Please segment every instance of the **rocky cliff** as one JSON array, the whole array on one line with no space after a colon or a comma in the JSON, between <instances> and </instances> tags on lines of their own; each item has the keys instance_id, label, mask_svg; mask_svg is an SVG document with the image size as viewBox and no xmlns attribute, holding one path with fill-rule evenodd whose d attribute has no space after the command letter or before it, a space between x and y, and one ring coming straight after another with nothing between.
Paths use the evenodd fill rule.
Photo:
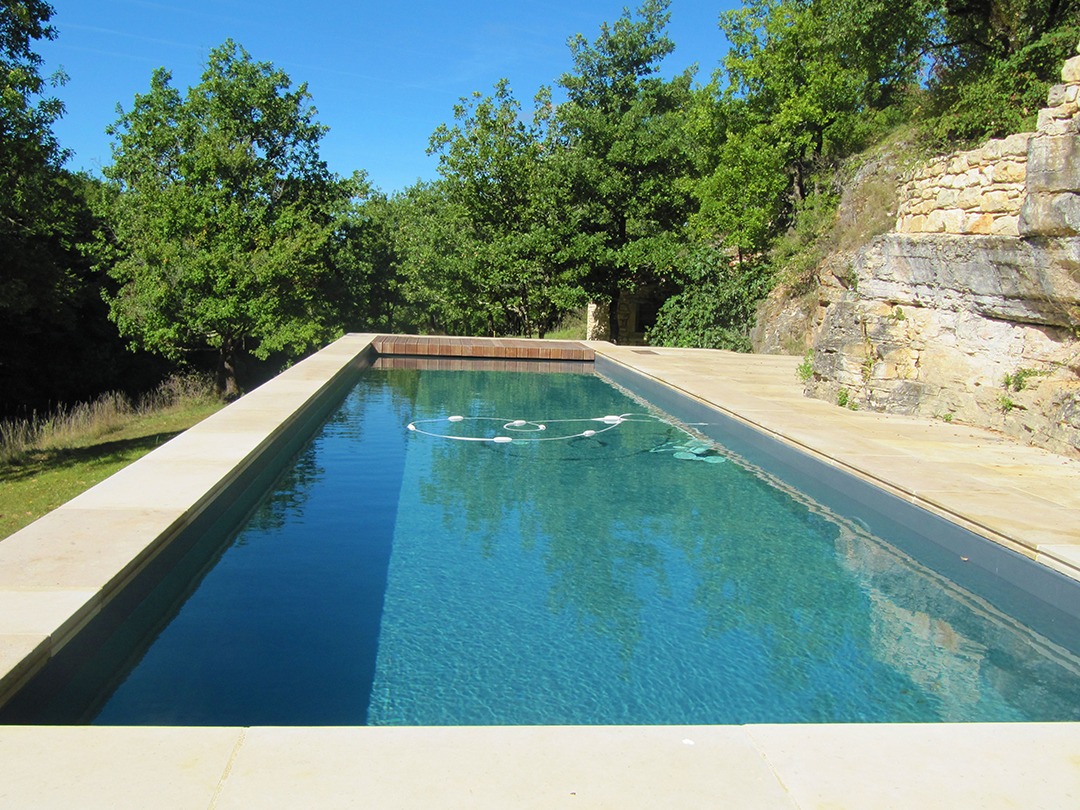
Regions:
<instances>
[{"instance_id":1,"label":"rocky cliff","mask_svg":"<svg viewBox=\"0 0 1080 810\"><path fill-rule=\"evenodd\" d=\"M825 285L816 309L804 299L788 307L807 314L813 350L807 370L806 393L852 407L917 414L991 427L1058 452L1080 455L1080 72L1079 55L1065 63L1061 84L1050 90L1047 107L1039 114L1037 131L989 142L979 149L956 153L915 168L901 182L896 229L851 256L845 285Z\"/></svg>"}]
</instances>

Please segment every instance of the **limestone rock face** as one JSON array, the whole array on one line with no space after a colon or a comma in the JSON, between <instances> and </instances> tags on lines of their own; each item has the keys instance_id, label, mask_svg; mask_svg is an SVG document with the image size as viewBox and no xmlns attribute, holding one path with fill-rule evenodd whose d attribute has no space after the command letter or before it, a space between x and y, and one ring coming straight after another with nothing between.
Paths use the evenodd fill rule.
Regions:
<instances>
[{"instance_id":1,"label":"limestone rock face","mask_svg":"<svg viewBox=\"0 0 1080 810\"><path fill-rule=\"evenodd\" d=\"M916 168L902 183L895 232L879 238L859 253L852 265L853 280L830 302L822 300L824 314L814 342L813 375L806 385L807 394L870 409L946 418L999 429L1021 439L1060 452L1080 455L1080 58L1066 61L1061 84L1050 89L1046 107L1039 113L1037 131L989 141L980 148L944 156Z\"/></svg>"},{"instance_id":2,"label":"limestone rock face","mask_svg":"<svg viewBox=\"0 0 1080 810\"><path fill-rule=\"evenodd\" d=\"M806 384L809 395L836 401L842 388L847 392L843 398L865 409L942 417L992 427L1060 452L1080 453L1080 345L1073 331L1080 311L1080 238L1025 240L1007 237L891 234L877 239L855 262L857 285L829 308L815 345L813 378ZM1004 386L1021 372L1020 390Z\"/></svg>"}]
</instances>

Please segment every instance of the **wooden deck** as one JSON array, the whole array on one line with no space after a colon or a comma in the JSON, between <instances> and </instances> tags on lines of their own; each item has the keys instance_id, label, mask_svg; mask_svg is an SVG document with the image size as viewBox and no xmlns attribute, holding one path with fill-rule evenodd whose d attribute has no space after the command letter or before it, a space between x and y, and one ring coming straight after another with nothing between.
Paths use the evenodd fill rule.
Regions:
<instances>
[{"instance_id":1,"label":"wooden deck","mask_svg":"<svg viewBox=\"0 0 1080 810\"><path fill-rule=\"evenodd\" d=\"M379 335L371 344L381 356L444 357L496 359L576 361L592 362L595 354L592 349L574 341L540 340L536 339Z\"/></svg>"}]
</instances>

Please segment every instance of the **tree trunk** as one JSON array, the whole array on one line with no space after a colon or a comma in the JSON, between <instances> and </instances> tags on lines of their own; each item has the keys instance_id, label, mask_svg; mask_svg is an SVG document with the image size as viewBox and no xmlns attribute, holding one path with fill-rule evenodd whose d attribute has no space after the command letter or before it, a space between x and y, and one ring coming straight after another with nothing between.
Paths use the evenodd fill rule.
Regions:
<instances>
[{"instance_id":1,"label":"tree trunk","mask_svg":"<svg viewBox=\"0 0 1080 810\"><path fill-rule=\"evenodd\" d=\"M236 373L236 354L231 340L225 340L219 350L218 365L215 380L215 386L218 395L228 402L239 398L242 393L239 386Z\"/></svg>"},{"instance_id":2,"label":"tree trunk","mask_svg":"<svg viewBox=\"0 0 1080 810\"><path fill-rule=\"evenodd\" d=\"M609 320L609 338L610 342L617 345L619 340L619 328L618 319L619 289L616 287L609 293L610 303L608 314Z\"/></svg>"}]
</instances>

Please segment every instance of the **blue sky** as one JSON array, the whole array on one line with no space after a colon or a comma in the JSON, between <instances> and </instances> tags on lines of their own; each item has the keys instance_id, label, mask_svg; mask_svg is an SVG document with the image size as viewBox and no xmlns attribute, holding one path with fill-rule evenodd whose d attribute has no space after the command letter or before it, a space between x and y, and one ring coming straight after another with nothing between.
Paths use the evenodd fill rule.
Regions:
<instances>
[{"instance_id":1,"label":"blue sky","mask_svg":"<svg viewBox=\"0 0 1080 810\"><path fill-rule=\"evenodd\" d=\"M209 51L231 37L260 61L268 61L285 70L296 84L306 80L321 122L331 129L322 142L322 154L334 172L344 175L364 168L374 184L388 193L436 176L437 158L425 154L429 136L440 123L450 123L455 102L474 91L489 92L498 78L507 77L516 96L529 111L534 93L543 84L551 84L572 67L566 38L580 32L593 41L602 22L614 22L627 4L618 0L471 0L467 2L375 2L371 0L105 0L52 0L57 40L37 43L48 73L62 66L71 79L55 93L66 103L66 115L54 127L62 146L75 152L67 167L96 174L112 160L105 127L117 119L116 103L130 109L135 94L147 91L153 69L164 66L173 72L174 85L182 91L199 80ZM699 82L707 82L727 45L716 24L720 10L739 4L733 0L672 0L669 31L677 50L664 62L664 74L674 74L697 62Z\"/></svg>"}]
</instances>

